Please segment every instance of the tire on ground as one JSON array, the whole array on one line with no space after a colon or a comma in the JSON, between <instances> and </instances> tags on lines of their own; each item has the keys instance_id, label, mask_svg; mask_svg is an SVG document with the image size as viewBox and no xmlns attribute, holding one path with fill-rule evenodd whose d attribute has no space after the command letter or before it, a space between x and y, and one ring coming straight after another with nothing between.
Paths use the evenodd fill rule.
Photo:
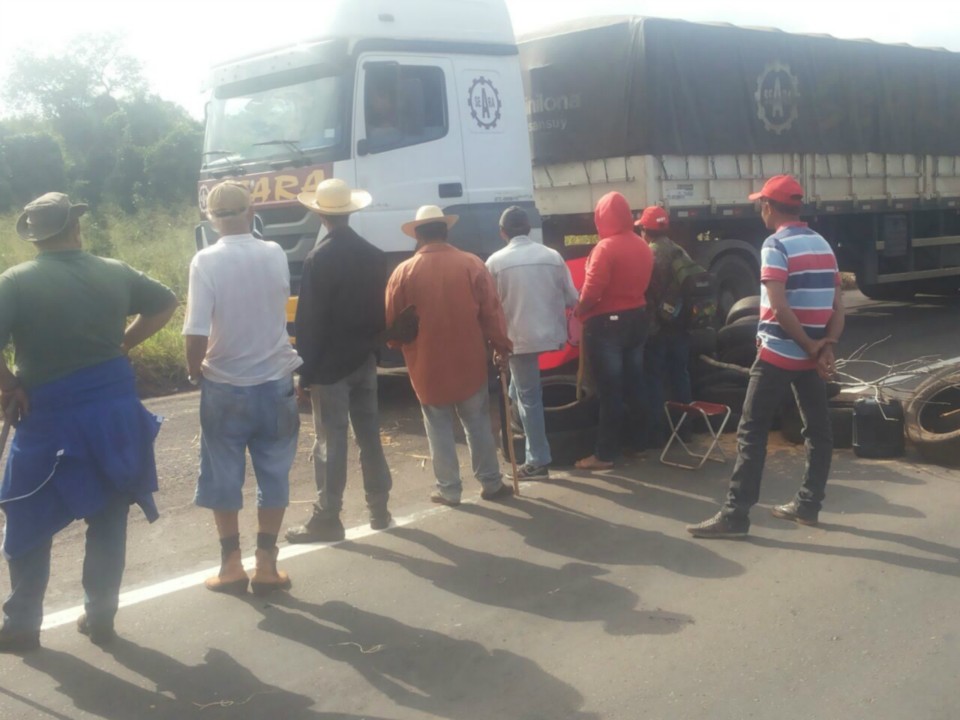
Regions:
<instances>
[{"instance_id":1,"label":"tire on ground","mask_svg":"<svg viewBox=\"0 0 960 720\"><path fill-rule=\"evenodd\" d=\"M747 316L739 319L730 324L723 327L718 331L717 344L718 352L722 354L725 349L744 344L751 344L755 345L756 342L758 321L756 316Z\"/></svg>"},{"instance_id":2,"label":"tire on ground","mask_svg":"<svg viewBox=\"0 0 960 720\"><path fill-rule=\"evenodd\" d=\"M960 373L935 375L920 384L907 405L905 419L907 435L916 447L921 457L927 462L952 467L960 467Z\"/></svg>"},{"instance_id":3,"label":"tire on ground","mask_svg":"<svg viewBox=\"0 0 960 720\"><path fill-rule=\"evenodd\" d=\"M725 348L720 354L718 359L722 362L746 368L751 367L756 359L757 352L758 352L755 342L749 342Z\"/></svg>"},{"instance_id":4,"label":"tire on ground","mask_svg":"<svg viewBox=\"0 0 960 720\"><path fill-rule=\"evenodd\" d=\"M830 403L829 408L830 419L833 436L833 449L851 449L853 441L853 404L848 402L841 403ZM793 444L798 445L805 443L802 433L803 425L799 410L795 403L785 404L780 421L780 432L784 439Z\"/></svg>"},{"instance_id":5,"label":"tire on ground","mask_svg":"<svg viewBox=\"0 0 960 720\"><path fill-rule=\"evenodd\" d=\"M729 325L742 318L747 317L759 317L760 313L760 295L752 295L740 299L731 307L727 315L725 325Z\"/></svg>"}]
</instances>

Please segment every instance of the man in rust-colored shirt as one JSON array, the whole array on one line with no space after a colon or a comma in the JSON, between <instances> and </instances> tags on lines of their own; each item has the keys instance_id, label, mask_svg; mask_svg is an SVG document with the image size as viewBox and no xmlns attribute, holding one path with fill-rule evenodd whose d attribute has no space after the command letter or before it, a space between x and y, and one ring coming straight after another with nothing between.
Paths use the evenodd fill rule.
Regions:
<instances>
[{"instance_id":1,"label":"man in rust-colored shirt","mask_svg":"<svg viewBox=\"0 0 960 720\"><path fill-rule=\"evenodd\" d=\"M440 208L426 205L417 212L417 219L403 226L404 232L417 240L417 253L397 268L390 278L386 293L386 322L389 327L404 308L414 306L419 317L419 331L415 340L401 345L412 384L421 404L438 487L431 497L432 502L453 506L459 505L462 487L454 437L454 416L458 415L464 428L476 477L483 487L481 497L489 501L510 497L511 489L503 484L493 433L490 424L487 378L489 344L504 362L513 348L507 335L505 318L491 275L479 258L447 243L448 231L457 221L457 216L445 216Z\"/></svg>"}]
</instances>

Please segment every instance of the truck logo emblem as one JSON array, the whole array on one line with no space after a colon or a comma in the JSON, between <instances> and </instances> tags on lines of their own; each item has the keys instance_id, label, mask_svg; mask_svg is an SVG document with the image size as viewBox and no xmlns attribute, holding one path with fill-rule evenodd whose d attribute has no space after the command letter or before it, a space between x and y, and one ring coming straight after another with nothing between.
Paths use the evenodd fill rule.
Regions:
<instances>
[{"instance_id":1,"label":"truck logo emblem","mask_svg":"<svg viewBox=\"0 0 960 720\"><path fill-rule=\"evenodd\" d=\"M767 65L758 78L756 91L754 95L757 103L757 114L767 131L779 134L789 130L798 116L799 82L788 65L776 61Z\"/></svg>"},{"instance_id":2,"label":"truck logo emblem","mask_svg":"<svg viewBox=\"0 0 960 720\"><path fill-rule=\"evenodd\" d=\"M485 130L490 130L496 128L501 118L502 102L498 91L492 82L481 75L472 82L468 95L468 104L472 117L479 127Z\"/></svg>"}]
</instances>

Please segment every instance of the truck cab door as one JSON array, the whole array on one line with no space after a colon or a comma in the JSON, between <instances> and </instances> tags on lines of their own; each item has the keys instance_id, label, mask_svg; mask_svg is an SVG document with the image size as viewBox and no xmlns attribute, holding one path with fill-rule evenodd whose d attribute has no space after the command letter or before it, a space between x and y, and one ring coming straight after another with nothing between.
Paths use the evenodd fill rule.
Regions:
<instances>
[{"instance_id":1,"label":"truck cab door","mask_svg":"<svg viewBox=\"0 0 960 720\"><path fill-rule=\"evenodd\" d=\"M350 220L353 227L371 243L387 252L412 250L415 242L401 232L402 224L413 219L419 206L431 204L444 208L465 202L465 168L460 121L452 63L444 57L369 54L362 56L358 65L353 134L357 187L371 192L373 204Z\"/></svg>"}]
</instances>

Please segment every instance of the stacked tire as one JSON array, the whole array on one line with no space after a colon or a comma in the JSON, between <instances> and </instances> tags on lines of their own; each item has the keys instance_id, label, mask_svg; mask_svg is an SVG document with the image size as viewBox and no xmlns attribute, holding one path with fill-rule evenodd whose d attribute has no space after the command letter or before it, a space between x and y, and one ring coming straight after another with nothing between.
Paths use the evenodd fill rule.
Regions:
<instances>
[{"instance_id":1,"label":"stacked tire","mask_svg":"<svg viewBox=\"0 0 960 720\"><path fill-rule=\"evenodd\" d=\"M715 334L715 351L708 354L721 362L744 369L742 370L719 368L704 362L697 354L693 363L693 392L695 399L730 406L732 413L725 430L732 432L736 429L742 410L748 382L747 369L752 365L756 355L756 333L760 309L760 296L751 296L742 299L733 304L728 313L723 326Z\"/></svg>"},{"instance_id":2,"label":"stacked tire","mask_svg":"<svg viewBox=\"0 0 960 720\"><path fill-rule=\"evenodd\" d=\"M554 467L571 466L578 460L594 453L595 449L599 419L599 402L594 392L584 387L581 397L577 396L577 378L571 374L542 377L545 428ZM513 414L508 425L501 392L500 397L503 456L509 461L508 436L507 427L511 428L517 461L522 464L525 451L525 439L517 408L513 407Z\"/></svg>"},{"instance_id":3,"label":"stacked tire","mask_svg":"<svg viewBox=\"0 0 960 720\"><path fill-rule=\"evenodd\" d=\"M833 449L850 449L853 445L854 400L839 397L841 387L834 383L828 383L827 388L829 417L833 434ZM805 441L802 434L803 424L801 415L793 394L789 393L784 403L780 416L780 432L784 439L793 444L801 444Z\"/></svg>"}]
</instances>

